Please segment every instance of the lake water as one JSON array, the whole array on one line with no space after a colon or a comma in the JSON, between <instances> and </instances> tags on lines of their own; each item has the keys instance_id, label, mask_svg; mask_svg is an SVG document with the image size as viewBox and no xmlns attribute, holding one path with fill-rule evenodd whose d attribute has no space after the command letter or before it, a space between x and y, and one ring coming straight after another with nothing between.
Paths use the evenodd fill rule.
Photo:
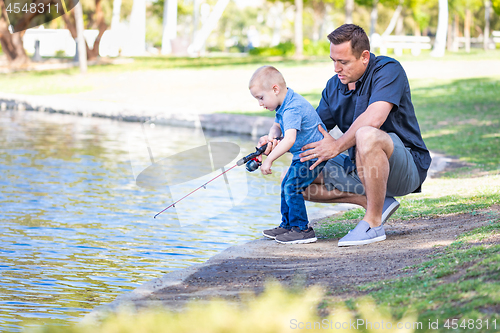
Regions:
<instances>
[{"instance_id":1,"label":"lake water","mask_svg":"<svg viewBox=\"0 0 500 333\"><path fill-rule=\"evenodd\" d=\"M274 175L263 177L259 171L250 174L242 167L237 167L195 193L153 220L156 213L220 173L219 169L198 178L182 177L199 167L191 159L174 161L175 172L181 181L175 186L144 188L137 185L136 179L151 163L170 156L187 157L181 152L215 142L229 142L241 147L238 156L226 153L227 169L238 159L254 151L255 141L249 137L208 133L198 130L160 126L153 123L141 124L36 112L0 111L0 331L19 332L24 326L50 324L66 324L79 320L96 306L113 301L117 296L134 289L145 282L169 272L202 262L232 245L258 238L262 229L275 226L279 221L279 170L290 162L290 157L283 157L273 165ZM204 167L215 163L213 148L210 160L200 160ZM311 214L320 209L322 205L308 205Z\"/></svg>"}]
</instances>

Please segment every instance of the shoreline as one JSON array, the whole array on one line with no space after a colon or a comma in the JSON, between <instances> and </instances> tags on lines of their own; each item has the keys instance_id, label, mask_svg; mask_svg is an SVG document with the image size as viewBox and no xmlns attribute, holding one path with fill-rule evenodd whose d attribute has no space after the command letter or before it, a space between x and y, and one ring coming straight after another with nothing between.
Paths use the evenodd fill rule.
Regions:
<instances>
[{"instance_id":1,"label":"shoreline","mask_svg":"<svg viewBox=\"0 0 500 333\"><path fill-rule=\"evenodd\" d=\"M174 114L166 112L163 108L135 105L128 105L110 102L94 101L77 102L71 99L58 96L32 96L4 93L0 93L0 111L32 111L73 115L77 116L103 118L128 122L153 122L157 124L176 127L194 128L212 131L245 135L249 135L255 138L267 134L274 121L274 117L252 116L222 113L184 113Z\"/></svg>"}]
</instances>

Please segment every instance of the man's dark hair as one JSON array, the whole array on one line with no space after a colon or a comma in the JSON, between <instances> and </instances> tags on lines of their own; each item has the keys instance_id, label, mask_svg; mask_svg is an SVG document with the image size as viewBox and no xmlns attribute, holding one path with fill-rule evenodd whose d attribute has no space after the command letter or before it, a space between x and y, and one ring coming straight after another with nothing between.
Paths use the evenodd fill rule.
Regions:
<instances>
[{"instance_id":1,"label":"man's dark hair","mask_svg":"<svg viewBox=\"0 0 500 333\"><path fill-rule=\"evenodd\" d=\"M356 25L352 24L344 24L336 29L328 35L328 39L332 44L337 45L350 41L353 54L356 58L360 57L363 51L367 50L370 51L370 45L368 37L365 32L362 28Z\"/></svg>"}]
</instances>

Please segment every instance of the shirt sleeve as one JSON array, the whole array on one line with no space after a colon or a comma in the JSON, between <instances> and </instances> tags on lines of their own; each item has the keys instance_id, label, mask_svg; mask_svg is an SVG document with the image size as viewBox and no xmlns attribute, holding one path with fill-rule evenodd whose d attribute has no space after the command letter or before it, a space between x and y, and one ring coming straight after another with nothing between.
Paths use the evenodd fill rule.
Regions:
<instances>
[{"instance_id":1,"label":"shirt sleeve","mask_svg":"<svg viewBox=\"0 0 500 333\"><path fill-rule=\"evenodd\" d=\"M405 72L400 64L396 62L390 62L385 64L374 73L372 81L372 92L369 100L369 104L379 101L383 101L391 103L398 107L399 107L406 88L408 84Z\"/></svg>"},{"instance_id":2,"label":"shirt sleeve","mask_svg":"<svg viewBox=\"0 0 500 333\"><path fill-rule=\"evenodd\" d=\"M329 90L330 80L322 93L321 99L319 104L316 110L320 118L326 127L328 132L329 131L331 130L337 125L334 119L330 110L329 99Z\"/></svg>"},{"instance_id":3,"label":"shirt sleeve","mask_svg":"<svg viewBox=\"0 0 500 333\"><path fill-rule=\"evenodd\" d=\"M298 108L289 108L284 111L283 116L283 135L285 134L284 131L285 132L289 129L296 129L297 131L301 131L302 115Z\"/></svg>"}]
</instances>

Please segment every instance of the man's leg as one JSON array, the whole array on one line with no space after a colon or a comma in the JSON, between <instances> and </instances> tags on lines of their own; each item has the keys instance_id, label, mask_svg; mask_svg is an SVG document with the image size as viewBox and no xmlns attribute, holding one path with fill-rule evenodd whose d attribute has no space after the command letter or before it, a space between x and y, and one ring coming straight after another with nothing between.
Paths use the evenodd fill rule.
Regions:
<instances>
[{"instance_id":1,"label":"man's leg","mask_svg":"<svg viewBox=\"0 0 500 333\"><path fill-rule=\"evenodd\" d=\"M365 190L367 204L366 205L366 212L363 220L367 222L373 228L381 225L381 221L383 206L386 194L387 184L390 169L389 166L389 161L394 149L394 145L390 136L386 132L370 126L360 127L356 133L356 164L359 177L364 186Z\"/></svg>"},{"instance_id":2,"label":"man's leg","mask_svg":"<svg viewBox=\"0 0 500 333\"><path fill-rule=\"evenodd\" d=\"M348 192L344 192L336 189L330 191L325 187L322 172L313 182L303 193L304 199L308 201L316 202L321 203L345 203L356 204L361 206L366 209L367 202L366 200L366 196Z\"/></svg>"}]
</instances>

